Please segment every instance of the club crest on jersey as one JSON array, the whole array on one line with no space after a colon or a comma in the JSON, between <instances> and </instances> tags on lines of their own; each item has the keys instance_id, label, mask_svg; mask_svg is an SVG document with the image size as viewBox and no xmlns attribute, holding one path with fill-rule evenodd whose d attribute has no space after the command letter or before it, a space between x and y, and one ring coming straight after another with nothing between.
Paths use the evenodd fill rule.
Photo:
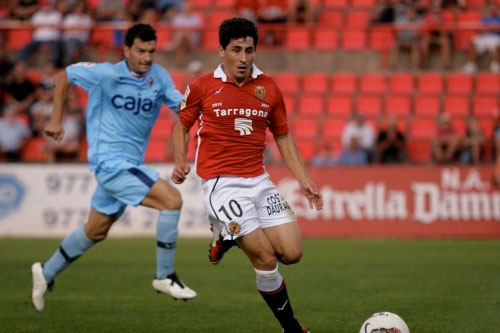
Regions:
<instances>
[{"instance_id":1,"label":"club crest on jersey","mask_svg":"<svg viewBox=\"0 0 500 333\"><path fill-rule=\"evenodd\" d=\"M146 76L146 83L148 87L152 87L154 82L153 77L148 76L147 78Z\"/></svg>"},{"instance_id":2,"label":"club crest on jersey","mask_svg":"<svg viewBox=\"0 0 500 333\"><path fill-rule=\"evenodd\" d=\"M228 226L228 230L231 235L235 235L239 234L241 229L241 225L238 223L234 221L231 221Z\"/></svg>"},{"instance_id":3,"label":"club crest on jersey","mask_svg":"<svg viewBox=\"0 0 500 333\"><path fill-rule=\"evenodd\" d=\"M266 96L266 92L265 87L261 86L256 86L254 90L254 96L261 100L264 100Z\"/></svg>"}]
</instances>

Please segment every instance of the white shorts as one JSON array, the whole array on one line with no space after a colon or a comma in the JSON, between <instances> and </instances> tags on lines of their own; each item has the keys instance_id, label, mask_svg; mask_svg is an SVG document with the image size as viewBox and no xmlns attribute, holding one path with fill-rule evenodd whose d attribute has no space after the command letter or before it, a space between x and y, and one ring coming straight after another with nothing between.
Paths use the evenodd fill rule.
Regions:
<instances>
[{"instance_id":1,"label":"white shorts","mask_svg":"<svg viewBox=\"0 0 500 333\"><path fill-rule=\"evenodd\" d=\"M475 47L477 52L481 54L486 52L488 51L492 53L496 52L496 50L500 45L500 38L497 34L491 33L484 33L478 35L473 39L473 43Z\"/></svg>"},{"instance_id":2,"label":"white shorts","mask_svg":"<svg viewBox=\"0 0 500 333\"><path fill-rule=\"evenodd\" d=\"M278 191L276 187L270 179L268 173L256 177L250 178L227 176L221 176L211 179L203 181L203 187L205 207L212 223L219 223L222 235L225 239L235 239L244 235L248 234L258 228L267 228L296 221L295 215L290 207Z\"/></svg>"}]
</instances>

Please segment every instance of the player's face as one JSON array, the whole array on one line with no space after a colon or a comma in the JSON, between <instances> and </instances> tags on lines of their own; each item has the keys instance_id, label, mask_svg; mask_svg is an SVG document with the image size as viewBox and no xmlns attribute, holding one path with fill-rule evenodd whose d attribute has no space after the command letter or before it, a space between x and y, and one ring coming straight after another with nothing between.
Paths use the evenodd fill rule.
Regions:
<instances>
[{"instance_id":1,"label":"player's face","mask_svg":"<svg viewBox=\"0 0 500 333\"><path fill-rule=\"evenodd\" d=\"M147 73L154 62L156 47L156 41L153 40L145 42L138 38L137 37L131 47L124 46L124 53L127 60L129 66L132 71L136 73L141 75Z\"/></svg>"},{"instance_id":2,"label":"player's face","mask_svg":"<svg viewBox=\"0 0 500 333\"><path fill-rule=\"evenodd\" d=\"M242 83L250 76L255 55L255 50L253 37L244 37L246 38L232 39L225 49L219 46L219 56L223 59L224 65L224 70L227 75L237 83Z\"/></svg>"}]
</instances>

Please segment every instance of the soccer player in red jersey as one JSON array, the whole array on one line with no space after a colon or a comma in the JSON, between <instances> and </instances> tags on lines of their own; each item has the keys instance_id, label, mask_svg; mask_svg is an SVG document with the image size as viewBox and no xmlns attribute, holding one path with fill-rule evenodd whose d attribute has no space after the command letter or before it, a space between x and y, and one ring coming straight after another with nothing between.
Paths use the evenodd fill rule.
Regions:
<instances>
[{"instance_id":1,"label":"soccer player in red jersey","mask_svg":"<svg viewBox=\"0 0 500 333\"><path fill-rule=\"evenodd\" d=\"M289 132L284 102L280 91L275 82L253 64L258 38L256 26L250 21L242 18L233 18L223 21L219 28L219 55L224 62L212 73L203 76L188 86L181 105L180 120L174 130L175 167L172 173L172 180L180 185L191 171L186 159L189 130L197 120L200 128L197 133L196 172L202 179L205 203L212 224L216 231L220 230L220 244L225 240L234 241L245 253L254 267L257 275L257 288L280 323L284 332L307 332L294 316L283 278L279 272L276 257L284 264L297 263L302 256L302 239L295 215L288 204L271 181L263 163L263 153L266 147L266 128L271 131L284 161L296 178L311 208L322 209L323 202L321 195L309 177L294 141Z\"/></svg>"}]
</instances>

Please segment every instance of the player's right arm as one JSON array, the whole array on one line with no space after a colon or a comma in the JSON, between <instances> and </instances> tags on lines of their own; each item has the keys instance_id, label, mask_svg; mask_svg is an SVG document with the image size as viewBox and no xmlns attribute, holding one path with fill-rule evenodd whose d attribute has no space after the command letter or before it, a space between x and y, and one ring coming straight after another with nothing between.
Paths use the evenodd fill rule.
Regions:
<instances>
[{"instance_id":1,"label":"player's right arm","mask_svg":"<svg viewBox=\"0 0 500 333\"><path fill-rule=\"evenodd\" d=\"M175 166L171 177L174 183L179 184L183 183L190 171L190 167L186 160L186 156L188 147L189 137L189 128L185 127L181 122L178 122L174 129L173 134L173 146L174 152Z\"/></svg>"},{"instance_id":2,"label":"player's right arm","mask_svg":"<svg viewBox=\"0 0 500 333\"><path fill-rule=\"evenodd\" d=\"M51 118L49 122L45 128L44 133L49 137L51 137L57 141L59 141L63 138L64 132L62 126L62 119L63 109L65 98L69 88L69 79L68 81L66 70L59 72L57 77L54 92L53 105L53 109Z\"/></svg>"}]
</instances>

